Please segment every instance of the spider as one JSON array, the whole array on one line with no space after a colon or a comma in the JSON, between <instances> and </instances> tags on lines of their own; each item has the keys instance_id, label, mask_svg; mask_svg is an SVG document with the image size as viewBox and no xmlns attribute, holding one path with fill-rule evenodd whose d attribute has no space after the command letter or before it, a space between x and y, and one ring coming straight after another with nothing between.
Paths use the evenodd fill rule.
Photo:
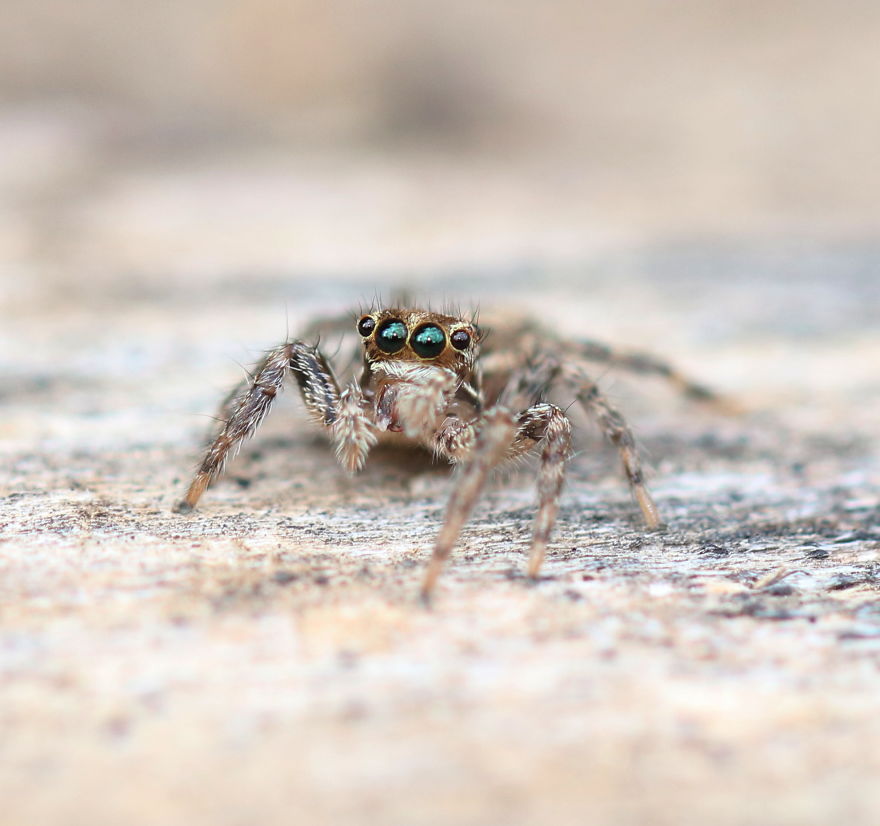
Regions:
<instances>
[{"instance_id":1,"label":"spider","mask_svg":"<svg viewBox=\"0 0 880 826\"><path fill-rule=\"evenodd\" d=\"M567 388L618 449L626 478L649 531L662 528L660 514L646 486L631 428L588 375L587 366L591 361L667 378L691 399L716 399L711 390L688 380L665 362L641 353L622 353L596 341L562 339L528 320L502 324L489 335L471 318L406 307L384 307L359 315L316 323L301 339L290 340L268 351L252 372L222 403L215 432L186 494L174 510L189 513L237 450L260 426L288 376L295 380L310 416L326 430L340 464L352 473L361 469L380 435L395 434L430 449L436 456L460 466L421 588L422 601L429 602L439 574L494 467L534 450L540 454L537 476L538 505L526 575L536 580L556 518L566 467L571 455L572 424L564 410L546 400L553 389ZM312 342L320 331L354 327L362 340L361 374L341 387L328 358Z\"/></svg>"}]
</instances>

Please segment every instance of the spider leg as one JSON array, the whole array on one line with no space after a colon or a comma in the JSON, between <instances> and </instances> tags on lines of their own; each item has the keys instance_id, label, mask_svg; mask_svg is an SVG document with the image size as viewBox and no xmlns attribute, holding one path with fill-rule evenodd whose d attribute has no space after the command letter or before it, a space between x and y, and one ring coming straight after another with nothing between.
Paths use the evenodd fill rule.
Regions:
<instances>
[{"instance_id":1,"label":"spider leg","mask_svg":"<svg viewBox=\"0 0 880 826\"><path fill-rule=\"evenodd\" d=\"M544 560L547 545L558 515L560 496L564 482L566 465L571 453L571 423L563 411L554 405L546 404L537 404L523 412L518 419L519 428L513 448L523 445L523 451L537 442L542 445L537 486L538 494L538 510L535 518L527 574L530 579L535 579Z\"/></svg>"},{"instance_id":2,"label":"spider leg","mask_svg":"<svg viewBox=\"0 0 880 826\"><path fill-rule=\"evenodd\" d=\"M331 426L338 416L340 396L336 381L329 364L317 348L298 341L292 341L273 349L256 365L252 374L229 394L221 407L219 415L220 427L210 443L184 498L175 508L176 512L185 513L191 511L212 481L221 474L227 461L237 452L243 441L253 435L265 418L286 377L291 373L296 380L304 402L311 416L322 425Z\"/></svg>"},{"instance_id":3,"label":"spider leg","mask_svg":"<svg viewBox=\"0 0 880 826\"><path fill-rule=\"evenodd\" d=\"M634 496L640 508L647 527L652 530L662 528L662 521L657 508L645 484L641 462L635 444L635 440L631 430L622 414L614 408L599 390L597 385L580 369L571 372L568 378L577 388L577 397L587 413L594 416L603 432L610 442L618 448L625 473Z\"/></svg>"},{"instance_id":4,"label":"spider leg","mask_svg":"<svg viewBox=\"0 0 880 826\"><path fill-rule=\"evenodd\" d=\"M538 483L538 511L535 517L528 571L529 578L535 578L543 561L548 541L557 517L566 464L570 454L571 424L563 412L554 405L539 403L528 408L514 418L505 407L495 407L482 417L471 422L464 422L455 417L447 418L434 438L433 445L436 452L455 461L467 460L448 504L444 525L438 535L421 591L422 601L429 602L436 580L481 492L491 469L505 461L521 455L538 445L542 445Z\"/></svg>"},{"instance_id":5,"label":"spider leg","mask_svg":"<svg viewBox=\"0 0 880 826\"><path fill-rule=\"evenodd\" d=\"M637 374L658 376L667 380L681 393L686 397L698 401L717 403L723 403L723 399L711 389L688 378L666 361L642 352L619 351L603 343L592 340L577 340L576 347L578 353L583 359L625 369Z\"/></svg>"},{"instance_id":6,"label":"spider leg","mask_svg":"<svg viewBox=\"0 0 880 826\"><path fill-rule=\"evenodd\" d=\"M513 371L499 397L499 401L514 410L524 410L544 398L555 382L561 370L558 359L554 356L543 355L538 349L529 352L524 362Z\"/></svg>"},{"instance_id":7,"label":"spider leg","mask_svg":"<svg viewBox=\"0 0 880 826\"><path fill-rule=\"evenodd\" d=\"M516 409L522 410L517 419L518 430L508 453L509 458L519 455L538 444L542 445L538 482L538 511L535 518L528 570L528 578L535 579L544 559L547 544L558 514L559 499L564 481L566 465L571 453L571 423L560 408L541 401L556 382L562 368L556 358L543 355L538 351L531 353L525 365L515 373L500 397Z\"/></svg>"},{"instance_id":8,"label":"spider leg","mask_svg":"<svg viewBox=\"0 0 880 826\"><path fill-rule=\"evenodd\" d=\"M429 603L432 592L443 565L450 553L486 482L489 472L504 459L516 433L516 424L513 416L505 407L495 407L473 422L465 424L455 435L452 441L471 454L454 482L454 488L447 507L445 521L436 539L433 552L421 590L422 602ZM434 445L440 445L442 441L439 436Z\"/></svg>"},{"instance_id":9,"label":"spider leg","mask_svg":"<svg viewBox=\"0 0 880 826\"><path fill-rule=\"evenodd\" d=\"M331 426L331 437L334 443L337 459L350 473L362 469L370 449L375 445L377 438L375 425L366 413L363 393L359 384L354 382L340 394L337 417Z\"/></svg>"},{"instance_id":10,"label":"spider leg","mask_svg":"<svg viewBox=\"0 0 880 826\"><path fill-rule=\"evenodd\" d=\"M737 412L737 406L730 400L719 395L709 388L690 379L666 361L649 354L637 351L621 351L602 342L590 339L561 339L550 331L527 321L502 332L501 345L497 352L484 356L483 361L485 369L513 369L520 366L515 358L511 361L510 353L563 352L571 353L583 360L621 368L637 374L658 376L665 379L687 398L717 405L730 412Z\"/></svg>"}]
</instances>

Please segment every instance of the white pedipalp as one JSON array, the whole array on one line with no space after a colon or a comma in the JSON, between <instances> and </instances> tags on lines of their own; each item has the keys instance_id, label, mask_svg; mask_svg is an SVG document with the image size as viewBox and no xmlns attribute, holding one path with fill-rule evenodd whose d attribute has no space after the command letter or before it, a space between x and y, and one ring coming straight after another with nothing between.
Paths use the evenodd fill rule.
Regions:
<instances>
[{"instance_id":1,"label":"white pedipalp","mask_svg":"<svg viewBox=\"0 0 880 826\"><path fill-rule=\"evenodd\" d=\"M436 431L438 422L461 382L453 370L432 365L422 365L397 362L381 362L372 366L382 387L377 396L375 419L377 427L381 430L402 431L407 437L426 443Z\"/></svg>"}]
</instances>

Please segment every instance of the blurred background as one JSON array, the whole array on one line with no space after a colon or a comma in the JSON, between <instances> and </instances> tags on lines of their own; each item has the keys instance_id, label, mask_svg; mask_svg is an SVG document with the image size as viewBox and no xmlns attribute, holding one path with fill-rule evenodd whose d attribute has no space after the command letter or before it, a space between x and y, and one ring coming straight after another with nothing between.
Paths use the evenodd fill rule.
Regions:
<instances>
[{"instance_id":1,"label":"blurred background","mask_svg":"<svg viewBox=\"0 0 880 826\"><path fill-rule=\"evenodd\" d=\"M815 376L818 338L834 350L820 363L821 382L853 407L864 393L831 365L842 359L868 381L869 359L841 358L856 336L863 351L880 299L877 259L880 123L880 6L868 0L829 3L786 0L568 2L321 2L317 0L181 0L175 3L121 4L108 0L3 0L0 33L0 299L8 314L0 339L4 370L27 384L48 370L72 392L88 392L97 370L123 388L135 378L139 395L181 376L175 418L190 407L191 372L228 373L319 313L334 313L405 285L418 301L441 297L488 307L511 302L569 331L656 349L685 363L699 351L721 385L737 392L747 383L790 398L814 398L815 386L791 394L792 382ZM748 364L748 353L761 353L763 370ZM120 406L102 390L106 407Z\"/></svg>"},{"instance_id":2,"label":"blurred background","mask_svg":"<svg viewBox=\"0 0 880 826\"><path fill-rule=\"evenodd\" d=\"M0 245L6 289L17 277L48 279L60 289L72 282L137 277L153 279L323 275L352 279L434 279L440 271L583 262L600 251L670 239L787 236L850 240L871 237L878 225L880 118L880 7L869 0L714 0L591 2L350 2L310 0L182 0L174 3L122 4L109 0L3 0L0 33Z\"/></svg>"}]
</instances>

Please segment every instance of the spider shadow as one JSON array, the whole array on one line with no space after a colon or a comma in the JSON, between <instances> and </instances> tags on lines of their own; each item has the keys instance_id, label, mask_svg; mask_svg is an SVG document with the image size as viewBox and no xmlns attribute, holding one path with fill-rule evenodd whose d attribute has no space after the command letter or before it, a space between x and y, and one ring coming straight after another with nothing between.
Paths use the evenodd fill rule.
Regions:
<instances>
[{"instance_id":1,"label":"spider shadow","mask_svg":"<svg viewBox=\"0 0 880 826\"><path fill-rule=\"evenodd\" d=\"M248 488L259 482L268 482L274 479L326 490L334 490L343 493L356 489L389 487L392 491L407 492L416 480L424 479L432 485L435 479L439 483L450 475L452 469L450 465L435 458L432 453L419 446L403 442L379 443L371 450L364 468L354 475L348 473L337 461L330 443L320 432L306 435L264 434L246 447L229 467L227 477L241 488Z\"/></svg>"}]
</instances>

